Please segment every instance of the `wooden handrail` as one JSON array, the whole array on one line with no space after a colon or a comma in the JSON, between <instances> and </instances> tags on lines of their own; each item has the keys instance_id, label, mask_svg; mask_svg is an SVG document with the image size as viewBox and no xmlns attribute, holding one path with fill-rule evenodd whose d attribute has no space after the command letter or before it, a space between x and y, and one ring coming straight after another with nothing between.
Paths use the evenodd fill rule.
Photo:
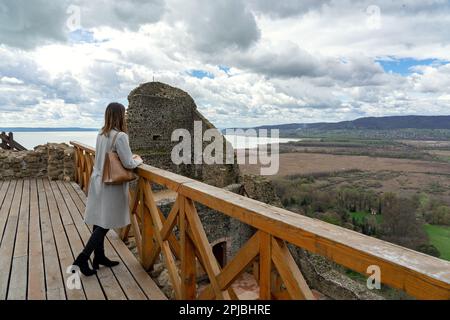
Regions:
<instances>
[{"instance_id":1,"label":"wooden handrail","mask_svg":"<svg viewBox=\"0 0 450 320\"><path fill-rule=\"evenodd\" d=\"M347 229L301 215L276 207L164 170L143 164L137 170L139 183L130 205L133 231L141 242L136 244L143 264L147 269L152 266L160 252L164 255L166 264L178 298L197 298L188 280L192 278L194 270L190 269L187 262L197 259L207 272L212 284L197 297L201 299L216 298L231 298L235 297L230 285L251 262L259 257L259 271L260 298L268 299L280 296L293 298L312 299L312 295L286 246L286 242L323 256L337 263L365 275L369 266L378 266L380 270L381 282L388 285L402 290L412 296L422 299L450 299L450 262L433 257ZM223 270L218 266L206 238L195 208L195 203L199 203L256 228L257 232ZM77 181L84 187L88 185L87 173L92 172L94 149L79 143L71 142L77 151ZM156 206L151 188L150 183L160 184L176 192L178 197L171 214L166 219ZM272 276L274 266L285 285L285 290L273 285ZM177 222L181 231L180 241L170 232ZM173 255L181 260L181 280L178 275Z\"/></svg>"}]
</instances>

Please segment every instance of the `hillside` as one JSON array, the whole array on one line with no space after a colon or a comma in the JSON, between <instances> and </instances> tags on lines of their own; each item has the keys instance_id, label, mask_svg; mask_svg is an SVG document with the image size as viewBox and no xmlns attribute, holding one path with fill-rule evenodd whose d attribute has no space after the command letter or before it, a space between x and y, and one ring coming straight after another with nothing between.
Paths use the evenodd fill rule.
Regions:
<instances>
[{"instance_id":1,"label":"hillside","mask_svg":"<svg viewBox=\"0 0 450 320\"><path fill-rule=\"evenodd\" d=\"M278 129L280 132L280 137L299 138L323 138L368 139L387 139L416 140L442 140L446 141L450 139L450 116L391 116L389 117L373 117L361 118L351 121L347 121L332 123L320 122L322 123L296 123L276 125L268 125L256 127L255 129Z\"/></svg>"},{"instance_id":2,"label":"hillside","mask_svg":"<svg viewBox=\"0 0 450 320\"><path fill-rule=\"evenodd\" d=\"M304 123L299 123L262 126L256 128L258 129L269 129L292 130L306 129L327 130L362 130L366 129L375 130L411 129L450 129L450 116L391 116L389 117L371 117L361 118L351 121L347 121L332 123L312 123L308 124Z\"/></svg>"}]
</instances>

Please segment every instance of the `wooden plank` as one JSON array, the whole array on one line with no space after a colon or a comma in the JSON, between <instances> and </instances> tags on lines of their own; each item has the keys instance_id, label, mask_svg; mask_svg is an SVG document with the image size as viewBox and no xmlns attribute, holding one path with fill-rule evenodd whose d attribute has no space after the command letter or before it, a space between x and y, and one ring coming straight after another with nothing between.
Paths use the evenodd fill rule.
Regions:
<instances>
[{"instance_id":1,"label":"wooden plank","mask_svg":"<svg viewBox=\"0 0 450 320\"><path fill-rule=\"evenodd\" d=\"M326 257L340 264L365 275L370 264L379 266L383 275L382 282L405 291L407 293L420 299L450 299L450 262L436 258L337 226L265 204L227 191L198 182L188 182L178 187L178 192L182 195L261 230L309 251ZM165 180L163 176L158 180ZM158 174L154 172L150 175Z\"/></svg>"},{"instance_id":2,"label":"wooden plank","mask_svg":"<svg viewBox=\"0 0 450 320\"><path fill-rule=\"evenodd\" d=\"M97 272L97 276L99 280L105 294L108 300L126 300L127 298L121 287L114 274L110 268L100 268ZM82 240L85 245L89 239L91 234L90 230L79 215L75 217L79 219L75 224ZM105 251L106 249L106 243L105 245Z\"/></svg>"},{"instance_id":3,"label":"wooden plank","mask_svg":"<svg viewBox=\"0 0 450 320\"><path fill-rule=\"evenodd\" d=\"M271 273L272 269L271 250L271 235L267 233L263 232L259 232L260 253L259 266L260 264L259 281L259 289L260 293L259 296L261 300L271 300Z\"/></svg>"},{"instance_id":4,"label":"wooden plank","mask_svg":"<svg viewBox=\"0 0 450 320\"><path fill-rule=\"evenodd\" d=\"M186 199L182 197L178 200L180 203L179 209L180 225L180 231L181 253L181 285L182 299L187 300L194 300L196 297L196 265L195 252L194 245L188 235L187 229L189 228L185 212L185 203ZM170 224L172 221L175 222L175 218L170 219L170 214L166 222L166 223Z\"/></svg>"},{"instance_id":5,"label":"wooden plank","mask_svg":"<svg viewBox=\"0 0 450 320\"><path fill-rule=\"evenodd\" d=\"M95 154L95 152L96 152L94 147L78 142L72 141L70 141L70 144L76 147L81 150L85 150L90 153Z\"/></svg>"},{"instance_id":6,"label":"wooden plank","mask_svg":"<svg viewBox=\"0 0 450 320\"><path fill-rule=\"evenodd\" d=\"M0 181L0 186L1 184L0 191L0 208L2 207L4 199L6 198L7 192L10 182L10 180L2 180L4 181Z\"/></svg>"},{"instance_id":7,"label":"wooden plank","mask_svg":"<svg viewBox=\"0 0 450 320\"><path fill-rule=\"evenodd\" d=\"M131 273L136 282L141 288L149 300L167 300L165 296L148 274L147 274L133 254L126 246L123 242L113 231L107 234L107 241L109 241L128 269ZM78 210L79 218L75 219L86 226L82 220L82 212L84 212L86 198L77 185L72 183L73 184L66 183L64 185L69 193L71 200L75 203Z\"/></svg>"},{"instance_id":8,"label":"wooden plank","mask_svg":"<svg viewBox=\"0 0 450 320\"><path fill-rule=\"evenodd\" d=\"M214 255L211 247L208 241L206 234L204 230L197 212L192 200L188 199L185 202L185 208L186 216L190 226L194 240L196 246L202 258L203 263L211 283L216 299L222 300L225 299L230 299L228 292L222 292L217 280L217 276L221 273L220 267Z\"/></svg>"},{"instance_id":9,"label":"wooden plank","mask_svg":"<svg viewBox=\"0 0 450 320\"><path fill-rule=\"evenodd\" d=\"M108 240L105 240L105 251L108 257L112 260L119 261L120 264L111 269L118 281L128 300L147 300L146 296L131 274L127 267L125 263L117 253ZM115 233L112 229L109 233Z\"/></svg>"},{"instance_id":10,"label":"wooden plank","mask_svg":"<svg viewBox=\"0 0 450 320\"><path fill-rule=\"evenodd\" d=\"M137 173L140 177L144 178L149 181L162 185L172 190L177 191L179 187L183 184L187 182L191 182L196 181L189 178L161 169L147 165L143 164L137 168Z\"/></svg>"},{"instance_id":11,"label":"wooden plank","mask_svg":"<svg viewBox=\"0 0 450 320\"><path fill-rule=\"evenodd\" d=\"M23 182L22 196L21 198L19 218L19 222L16 235L16 242L15 246L14 257L27 256L28 250L28 224L29 216L30 194L30 181L26 178Z\"/></svg>"},{"instance_id":12,"label":"wooden plank","mask_svg":"<svg viewBox=\"0 0 450 320\"><path fill-rule=\"evenodd\" d=\"M74 175L74 181L78 182L78 175L79 161L78 152L78 148L74 147L74 162L75 166Z\"/></svg>"},{"instance_id":13,"label":"wooden plank","mask_svg":"<svg viewBox=\"0 0 450 320\"><path fill-rule=\"evenodd\" d=\"M142 215L142 244L141 246L142 250L141 261L144 269L148 270L151 266L150 261L151 253L154 245L153 236L153 225L150 213L148 209L142 200L142 208L143 206Z\"/></svg>"},{"instance_id":14,"label":"wooden plank","mask_svg":"<svg viewBox=\"0 0 450 320\"><path fill-rule=\"evenodd\" d=\"M30 183L29 179L24 179L22 195L20 206L20 210L13 257L11 273L7 299L10 300L25 300L27 296L27 282L28 250L28 231L30 196Z\"/></svg>"},{"instance_id":15,"label":"wooden plank","mask_svg":"<svg viewBox=\"0 0 450 320\"><path fill-rule=\"evenodd\" d=\"M105 296L102 290L101 286L97 277L94 276L90 277L81 277L82 286L83 286L87 300L104 300ZM69 242L71 247L73 256L76 257L83 249L83 244L81 238L75 225L72 220L67 222L64 226L67 235L70 240ZM62 198L63 198L68 209L68 213L72 219L73 212L76 212L76 216L78 216L78 210L71 198L65 187L63 182L59 181L58 180L57 184L61 193Z\"/></svg>"},{"instance_id":16,"label":"wooden plank","mask_svg":"<svg viewBox=\"0 0 450 320\"><path fill-rule=\"evenodd\" d=\"M141 250L139 251L140 257L141 262L145 267L147 269L150 266L145 266L145 264L146 263L148 263L148 257L149 253L147 252L145 253L146 257L144 259L144 250L148 248L144 248L144 242L147 241L148 234L144 236L145 229L148 229L153 226L151 226L151 220L148 219L144 222L144 214L145 207L144 200L144 196L143 192L139 192L138 201L137 211L136 215L138 215L141 222L140 227L141 234L140 245ZM140 189L141 183L141 179L138 183L138 190ZM144 223L148 224L144 227Z\"/></svg>"},{"instance_id":17,"label":"wooden plank","mask_svg":"<svg viewBox=\"0 0 450 320\"><path fill-rule=\"evenodd\" d=\"M85 190L87 195L89 191L90 181L93 169L94 161L94 157L90 154L89 154L85 157L86 163L86 190Z\"/></svg>"},{"instance_id":18,"label":"wooden plank","mask_svg":"<svg viewBox=\"0 0 450 320\"><path fill-rule=\"evenodd\" d=\"M9 281L10 272L14 249L16 234L17 227L20 211L20 205L23 185L23 181L19 180L15 188L13 197L11 205L9 209L9 214L7 218L6 225L4 230L3 237L0 247L0 270L3 270L0 273L0 300L4 300L7 298Z\"/></svg>"},{"instance_id":19,"label":"wooden plank","mask_svg":"<svg viewBox=\"0 0 450 320\"><path fill-rule=\"evenodd\" d=\"M275 300L291 300L291 297L289 293L286 289L282 289L284 290L273 292L272 294L272 298Z\"/></svg>"},{"instance_id":20,"label":"wooden plank","mask_svg":"<svg viewBox=\"0 0 450 320\"><path fill-rule=\"evenodd\" d=\"M292 299L311 300L316 300L294 260L285 243L281 239L272 238L272 259Z\"/></svg>"},{"instance_id":21,"label":"wooden plank","mask_svg":"<svg viewBox=\"0 0 450 320\"><path fill-rule=\"evenodd\" d=\"M47 299L52 300L66 300L65 285L62 275L66 270L61 270L51 223L49 210L47 202L47 197L45 192L43 179L38 179L37 182L41 226L41 231L43 250L46 287L46 291Z\"/></svg>"},{"instance_id":22,"label":"wooden plank","mask_svg":"<svg viewBox=\"0 0 450 320\"><path fill-rule=\"evenodd\" d=\"M138 215L134 214L132 216L131 214L130 220L134 236L135 236L135 242L139 256L140 258L142 255L142 237L140 228L137 216Z\"/></svg>"},{"instance_id":23,"label":"wooden plank","mask_svg":"<svg viewBox=\"0 0 450 320\"><path fill-rule=\"evenodd\" d=\"M163 240L167 240L172 231L173 227L175 226L177 217L178 217L179 205L180 200L177 198L170 211L167 218L164 223L163 227L161 230L161 236Z\"/></svg>"},{"instance_id":24,"label":"wooden plank","mask_svg":"<svg viewBox=\"0 0 450 320\"><path fill-rule=\"evenodd\" d=\"M112 260L119 261L121 264L110 269L116 278L125 294L127 299L134 300L146 300L147 298L139 286L135 281L131 274L124 263L111 245L109 241L105 240L105 252L108 257ZM112 229L109 233L115 232ZM101 267L104 269L109 269L107 268ZM78 215L78 220L80 217Z\"/></svg>"},{"instance_id":25,"label":"wooden plank","mask_svg":"<svg viewBox=\"0 0 450 320\"><path fill-rule=\"evenodd\" d=\"M157 208L163 227L161 230L161 238L164 240L168 240L171 249L175 257L179 258L181 250L178 242L175 236L172 232L173 226L176 224L178 216L178 204L177 204L172 207L167 220L166 220L164 215L159 208ZM157 241L154 245L150 254L149 265L153 265L156 260L159 256L161 249Z\"/></svg>"},{"instance_id":26,"label":"wooden plank","mask_svg":"<svg viewBox=\"0 0 450 320\"><path fill-rule=\"evenodd\" d=\"M130 211L129 209L130 215L130 222L134 216L137 204L138 194L138 190L135 191L137 192L131 192L133 191L129 190L129 197ZM121 232L116 232L120 237L123 241L128 241L129 236L131 227L131 224L123 228L119 231Z\"/></svg>"},{"instance_id":27,"label":"wooden plank","mask_svg":"<svg viewBox=\"0 0 450 320\"><path fill-rule=\"evenodd\" d=\"M62 273L63 286L66 288L66 296L68 300L85 300L86 298L83 289L71 289L66 287L68 277L72 276L72 273L67 273L67 268L71 266L74 260L66 234L61 222L61 212L63 208L58 206L56 202L55 196L53 193L52 186L55 182L49 182L48 178L43 180L45 194L46 194L51 224L60 266ZM59 201L63 199L57 196Z\"/></svg>"},{"instance_id":28,"label":"wooden plank","mask_svg":"<svg viewBox=\"0 0 450 320\"><path fill-rule=\"evenodd\" d=\"M139 287L135 282L133 278L125 266L122 263L117 266L111 269L111 270L125 294L128 299L138 300L147 299L143 293ZM65 228L68 228L73 225L73 221L66 204L61 201L60 210L63 221L66 220ZM56 182L54 186L54 191L57 192L60 199L65 199L68 204L70 196L65 188L62 186L62 182ZM105 247L106 255L112 260L117 260L121 262L119 258L114 250L107 241L105 243ZM74 207L76 211L76 209L72 201L71 205L73 205L72 210ZM56 186L57 183L60 186ZM80 252L82 249L81 245ZM76 251L77 253L80 251Z\"/></svg>"},{"instance_id":29,"label":"wooden plank","mask_svg":"<svg viewBox=\"0 0 450 320\"><path fill-rule=\"evenodd\" d=\"M15 180L12 181L8 182L8 187L7 191L0 208L0 243L1 245L2 241L4 231L8 217L10 208L13 200L17 181ZM4 184L2 187L2 191L4 189L3 188Z\"/></svg>"},{"instance_id":30,"label":"wooden plank","mask_svg":"<svg viewBox=\"0 0 450 320\"><path fill-rule=\"evenodd\" d=\"M259 253L259 232L257 232L246 242L235 256L224 268L221 273L217 276L217 280L219 285L222 290L227 289L245 270L253 261ZM209 286L205 288L199 296L199 300L209 300L214 298L214 292L210 284Z\"/></svg>"},{"instance_id":31,"label":"wooden plank","mask_svg":"<svg viewBox=\"0 0 450 320\"><path fill-rule=\"evenodd\" d=\"M40 226L40 218L38 197L37 190L37 182L35 178L30 181L30 203L29 238L29 251L28 280L28 293L27 300L46 300L44 261L42 251L42 240Z\"/></svg>"},{"instance_id":32,"label":"wooden plank","mask_svg":"<svg viewBox=\"0 0 450 320\"><path fill-rule=\"evenodd\" d=\"M11 131L7 136L5 132L1 132L0 135L0 139L2 143L0 144L0 148L7 149L5 150L11 149L15 149L19 151L28 150L23 146L18 143L18 142L13 139L13 134Z\"/></svg>"},{"instance_id":33,"label":"wooden plank","mask_svg":"<svg viewBox=\"0 0 450 320\"><path fill-rule=\"evenodd\" d=\"M67 268L72 265L78 252L73 252L71 242L76 241L73 237L78 235L72 231L70 227L73 223L63 197L59 191L55 181L47 182L49 181L44 181L52 223L53 230L54 230L58 253L62 271L63 271L64 282L66 283L71 274L67 272ZM67 300L83 300L87 299L85 292L84 284L83 280L87 278L82 276L81 279L82 285L81 289L67 289Z\"/></svg>"},{"instance_id":34,"label":"wooden plank","mask_svg":"<svg viewBox=\"0 0 450 320\"><path fill-rule=\"evenodd\" d=\"M144 202L149 208L151 215L153 223L154 233L158 243L159 243L169 275L177 299L181 299L181 282L177 267L171 250L168 241L163 241L160 232L163 226L156 204L154 201L153 195L150 184L148 182L141 180L141 191L145 194L145 198Z\"/></svg>"},{"instance_id":35,"label":"wooden plank","mask_svg":"<svg viewBox=\"0 0 450 320\"><path fill-rule=\"evenodd\" d=\"M123 260L119 266L112 268L113 273L115 274L119 281L126 294L127 298L131 299L136 300L146 299L145 291L140 288L139 284L135 281L133 276L131 272L126 265L127 261ZM108 240L105 240L105 250L111 259L119 260L123 259L117 253ZM81 212L78 212L78 216L76 219L87 228L81 218ZM71 187L66 186L68 190ZM78 195L72 194L73 197ZM113 233L113 231L110 231L109 234Z\"/></svg>"},{"instance_id":36,"label":"wooden plank","mask_svg":"<svg viewBox=\"0 0 450 320\"><path fill-rule=\"evenodd\" d=\"M98 278L95 276L87 277L81 276L80 278L85 294L87 300L105 300L106 298ZM72 225L66 225L65 227L67 236L69 237L72 250L75 257L83 250L84 246L77 229L73 223Z\"/></svg>"},{"instance_id":37,"label":"wooden plank","mask_svg":"<svg viewBox=\"0 0 450 320\"><path fill-rule=\"evenodd\" d=\"M128 249L121 239L115 233L111 232L108 236L108 238L112 245L120 256L132 274L134 278L146 295L150 300L167 300L167 298L162 292L156 284L146 272L142 267L139 262L134 256L132 252Z\"/></svg>"}]
</instances>

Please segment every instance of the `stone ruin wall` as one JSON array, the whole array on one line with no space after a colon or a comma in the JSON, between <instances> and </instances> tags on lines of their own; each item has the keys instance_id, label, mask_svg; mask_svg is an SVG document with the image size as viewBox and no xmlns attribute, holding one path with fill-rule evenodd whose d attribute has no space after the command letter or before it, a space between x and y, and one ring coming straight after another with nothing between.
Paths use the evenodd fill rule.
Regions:
<instances>
[{"instance_id":1,"label":"stone ruin wall","mask_svg":"<svg viewBox=\"0 0 450 320\"><path fill-rule=\"evenodd\" d=\"M53 180L59 180L70 181L74 179L75 166L74 161L74 149L67 144L47 143L48 144L36 146L33 150L17 151L0 149L0 180L47 177Z\"/></svg>"},{"instance_id":2,"label":"stone ruin wall","mask_svg":"<svg viewBox=\"0 0 450 320\"><path fill-rule=\"evenodd\" d=\"M216 128L198 112L195 102L185 91L157 82L153 82L141 85L132 91L128 97L129 103L127 114L130 143L133 152L140 154L145 162L153 166L174 172L219 187L224 187L230 184L238 182L239 176L238 164L226 165L207 165L187 164L175 165L171 160L171 150L180 142L171 142L171 136L175 129L186 129L194 138L194 121L201 121L203 133L207 130ZM224 150L228 142L224 138ZM193 155L193 142L190 149ZM210 143L204 142L203 147Z\"/></svg>"}]
</instances>

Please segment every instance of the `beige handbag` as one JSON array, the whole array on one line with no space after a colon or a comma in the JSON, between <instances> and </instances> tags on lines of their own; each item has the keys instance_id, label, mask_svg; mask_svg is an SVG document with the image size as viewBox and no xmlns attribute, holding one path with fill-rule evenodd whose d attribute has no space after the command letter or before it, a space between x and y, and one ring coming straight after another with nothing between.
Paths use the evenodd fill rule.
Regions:
<instances>
[{"instance_id":1,"label":"beige handbag","mask_svg":"<svg viewBox=\"0 0 450 320\"><path fill-rule=\"evenodd\" d=\"M108 185L117 185L132 181L136 179L137 177L133 170L124 168L120 159L116 151L113 151L115 144L115 142L119 132L117 132L114 137L112 142L110 151L106 153L104 162L103 171L103 182Z\"/></svg>"}]
</instances>

